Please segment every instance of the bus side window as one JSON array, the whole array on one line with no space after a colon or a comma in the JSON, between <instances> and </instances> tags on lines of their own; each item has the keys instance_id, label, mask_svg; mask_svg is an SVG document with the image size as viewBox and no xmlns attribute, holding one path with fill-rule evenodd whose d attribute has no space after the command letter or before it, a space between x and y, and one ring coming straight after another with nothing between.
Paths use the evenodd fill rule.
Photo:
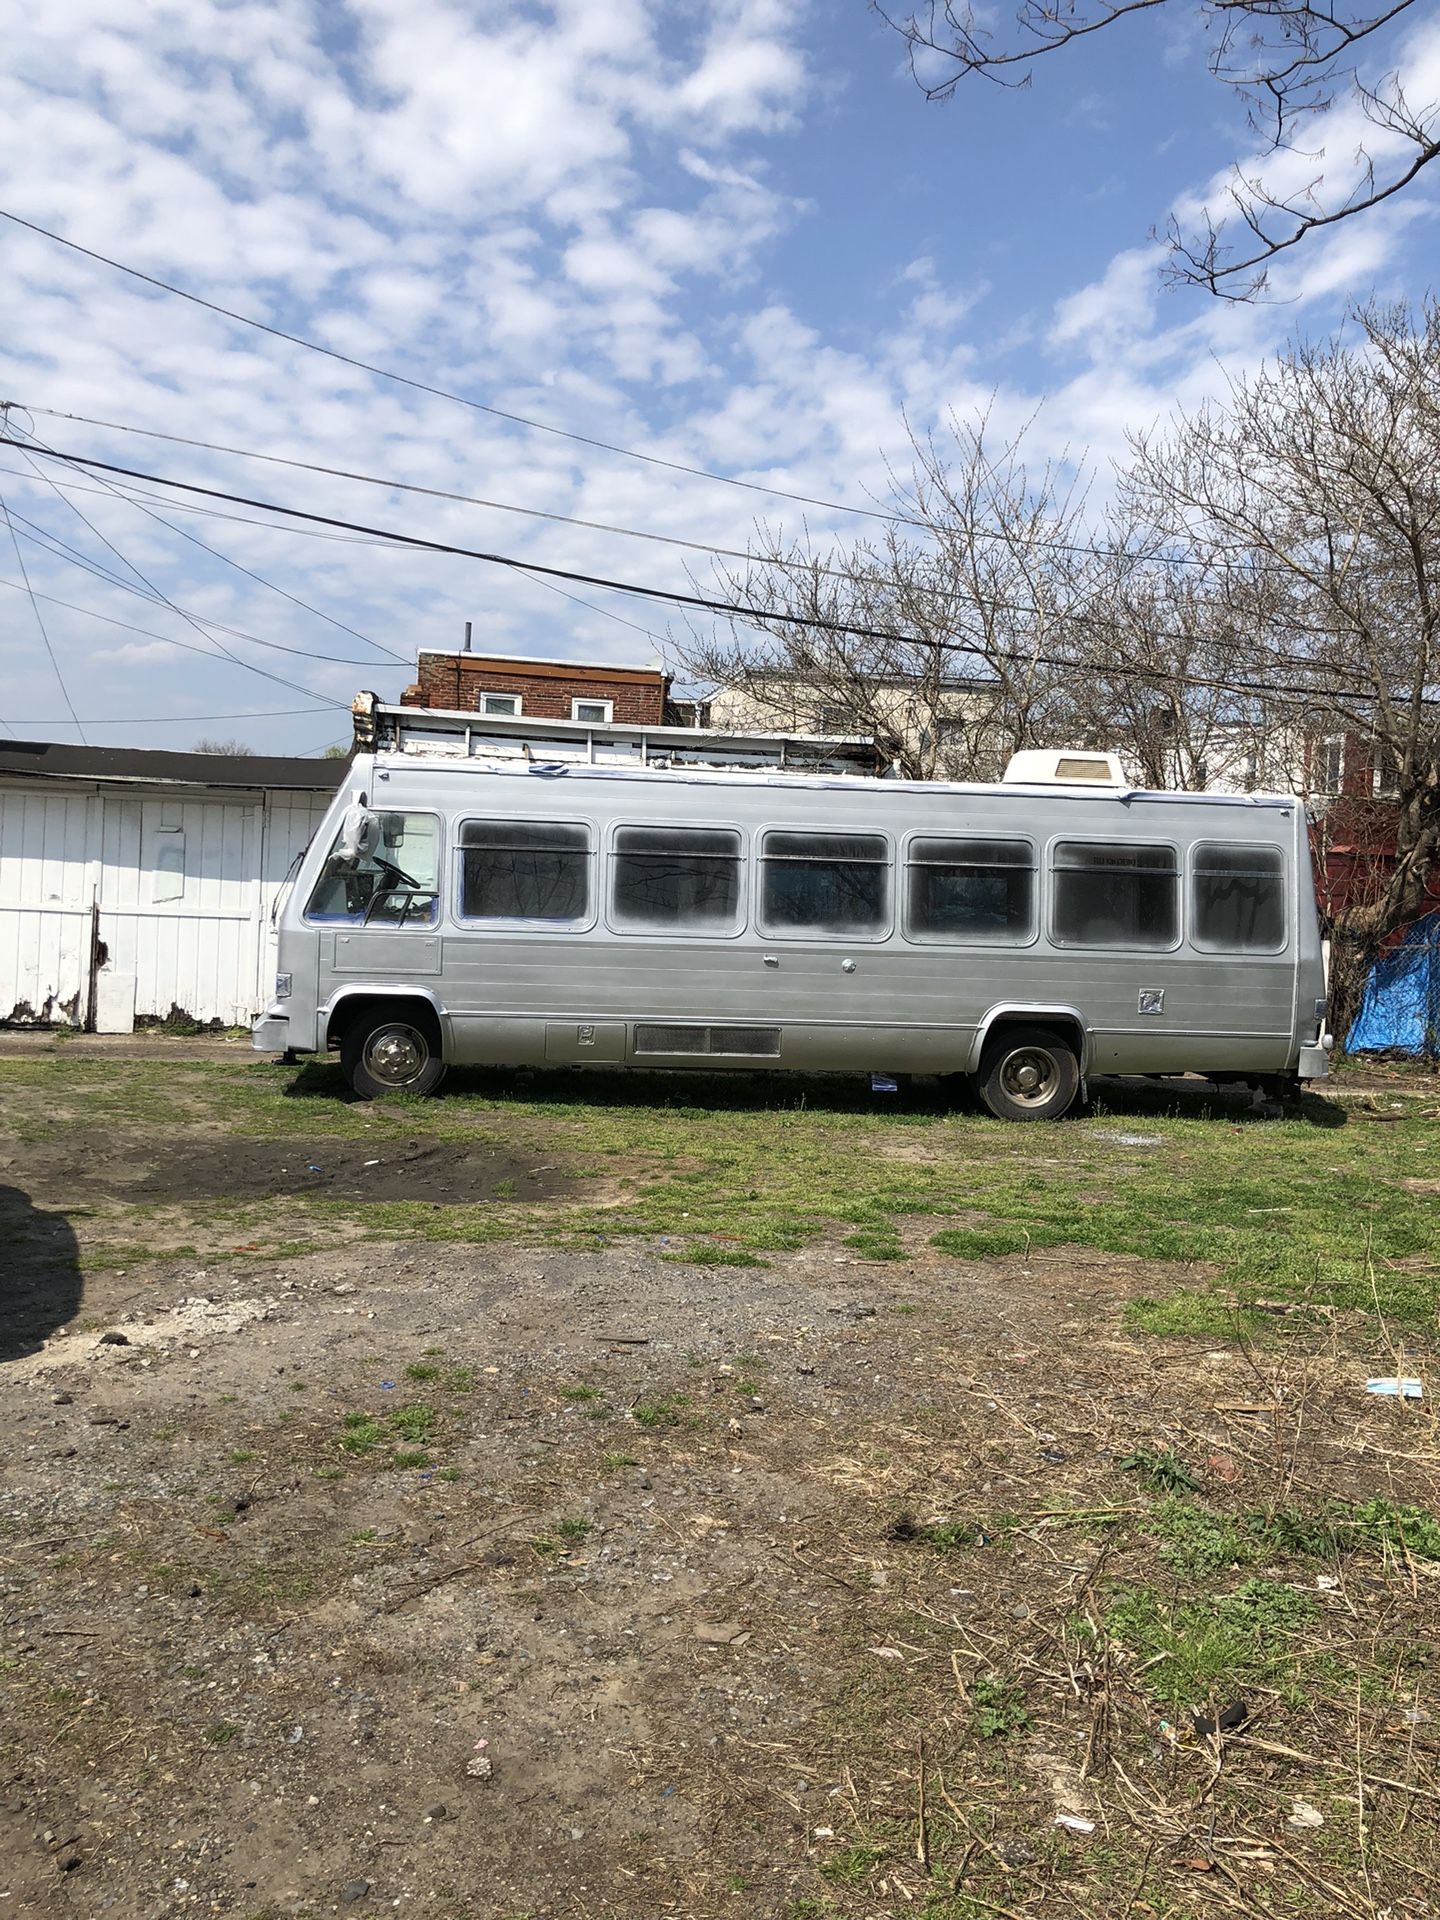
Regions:
<instances>
[{"instance_id":1,"label":"bus side window","mask_svg":"<svg viewBox=\"0 0 1440 1920\"><path fill-rule=\"evenodd\" d=\"M924 838L910 842L906 875L906 932L912 939L1023 943L1033 932L1035 855L1028 841Z\"/></svg>"},{"instance_id":2,"label":"bus side window","mask_svg":"<svg viewBox=\"0 0 1440 1920\"><path fill-rule=\"evenodd\" d=\"M724 933L737 931L741 920L741 835L729 829L622 827L616 831L612 862L612 910L615 926L627 928L674 929Z\"/></svg>"},{"instance_id":3,"label":"bus side window","mask_svg":"<svg viewBox=\"0 0 1440 1920\"><path fill-rule=\"evenodd\" d=\"M769 932L808 931L868 935L882 934L887 926L890 855L884 836L771 831L765 835L762 852L762 926Z\"/></svg>"},{"instance_id":4,"label":"bus side window","mask_svg":"<svg viewBox=\"0 0 1440 1920\"><path fill-rule=\"evenodd\" d=\"M1194 946L1211 951L1250 953L1278 952L1285 944L1285 885L1284 856L1278 848L1237 845L1204 844L1195 848L1192 885Z\"/></svg>"},{"instance_id":5,"label":"bus side window","mask_svg":"<svg viewBox=\"0 0 1440 1920\"><path fill-rule=\"evenodd\" d=\"M1178 938L1178 873L1175 849L1164 845L1123 843L1101 844L1074 841L1057 843L1053 858L1052 933L1060 945L1167 950Z\"/></svg>"},{"instance_id":6,"label":"bus side window","mask_svg":"<svg viewBox=\"0 0 1440 1920\"><path fill-rule=\"evenodd\" d=\"M430 813L378 813L378 841L374 851L351 856L339 851L346 831L343 824L306 905L307 919L347 925L434 925L438 917L440 824Z\"/></svg>"},{"instance_id":7,"label":"bus side window","mask_svg":"<svg viewBox=\"0 0 1440 1920\"><path fill-rule=\"evenodd\" d=\"M591 851L589 828L581 824L506 820L464 820L459 829L459 917L464 920L523 920L567 924L583 921L589 916Z\"/></svg>"}]
</instances>

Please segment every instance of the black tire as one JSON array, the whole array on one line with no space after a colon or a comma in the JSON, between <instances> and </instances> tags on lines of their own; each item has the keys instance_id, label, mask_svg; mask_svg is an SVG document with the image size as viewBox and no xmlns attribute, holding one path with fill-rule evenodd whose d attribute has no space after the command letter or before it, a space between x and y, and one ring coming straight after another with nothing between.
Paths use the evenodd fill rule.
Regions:
<instances>
[{"instance_id":1,"label":"black tire","mask_svg":"<svg viewBox=\"0 0 1440 1920\"><path fill-rule=\"evenodd\" d=\"M400 1093L428 1095L439 1086L446 1069L434 1020L399 1007L359 1015L346 1029L341 1044L341 1066L352 1089L362 1099L377 1099Z\"/></svg>"},{"instance_id":2,"label":"black tire","mask_svg":"<svg viewBox=\"0 0 1440 1920\"><path fill-rule=\"evenodd\" d=\"M1057 1120L1070 1111L1080 1093L1080 1066L1073 1047L1056 1033L1042 1028L1008 1027L986 1044L975 1086L981 1100L992 1116L1015 1121Z\"/></svg>"}]
</instances>

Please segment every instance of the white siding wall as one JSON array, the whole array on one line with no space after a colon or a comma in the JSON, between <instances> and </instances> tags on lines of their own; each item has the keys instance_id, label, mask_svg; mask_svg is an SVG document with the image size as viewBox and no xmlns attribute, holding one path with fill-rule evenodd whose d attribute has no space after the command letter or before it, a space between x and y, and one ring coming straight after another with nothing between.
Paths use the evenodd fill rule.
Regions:
<instances>
[{"instance_id":1,"label":"white siding wall","mask_svg":"<svg viewBox=\"0 0 1440 1920\"><path fill-rule=\"evenodd\" d=\"M291 859L304 845L329 804L327 794L217 795L211 790L178 789L147 793L109 786L59 792L19 783L0 787L0 1020L81 1024L88 1010L92 906L98 906L98 934L106 953L96 995L102 1029L126 1030L136 1017L165 1017L174 1007L198 1021L246 1025L268 1001L275 964L269 913Z\"/></svg>"},{"instance_id":2,"label":"white siding wall","mask_svg":"<svg viewBox=\"0 0 1440 1920\"><path fill-rule=\"evenodd\" d=\"M31 789L0 795L0 1020L64 1022L83 1019L91 934L91 890L88 886L92 815L98 803L88 794L47 792Z\"/></svg>"}]
</instances>

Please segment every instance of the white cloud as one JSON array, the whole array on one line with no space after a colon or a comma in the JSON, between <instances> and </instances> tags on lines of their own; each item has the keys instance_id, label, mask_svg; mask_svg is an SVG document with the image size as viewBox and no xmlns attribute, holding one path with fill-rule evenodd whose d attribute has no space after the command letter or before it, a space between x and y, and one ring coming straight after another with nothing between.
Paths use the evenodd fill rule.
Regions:
<instances>
[{"instance_id":1,"label":"white cloud","mask_svg":"<svg viewBox=\"0 0 1440 1920\"><path fill-rule=\"evenodd\" d=\"M1052 346L1080 345L1093 356L1113 352L1123 341L1148 332L1153 324L1158 276L1164 257L1164 249L1158 246L1125 250L1111 260L1102 279L1059 301L1050 335Z\"/></svg>"},{"instance_id":2,"label":"white cloud","mask_svg":"<svg viewBox=\"0 0 1440 1920\"><path fill-rule=\"evenodd\" d=\"M466 0L362 0L320 11L282 0L51 1L12 16L1 94L0 203L217 301L438 387L604 441L825 498L865 503L887 492L887 459L905 468L905 416L921 431L985 403L1004 432L1035 414L1037 451L1117 453L1126 428L1206 395L1272 345L1293 321L1394 265L1419 213L1411 206L1312 248L1290 282L1298 307L1255 313L1157 293L1154 250L1131 247L1047 308L942 265L939 245L901 226L865 228L795 192L790 139L835 80L801 44L807 16L828 48L827 17L786 0ZM5 232L9 319L0 348L0 390L45 405L603 521L742 547L757 515L825 533L862 524L551 437L307 353L146 289L19 230ZM165 515L259 574L408 658L474 624L477 646L646 658L673 620L666 610L578 587L592 611L531 580L480 565L188 514L175 505ZM128 465L444 541L685 589L695 558L662 546L66 425L35 416L42 436ZM102 489L73 496L91 521L180 604L301 655L225 640L246 661L345 701L360 683L394 695L407 670L188 544ZM140 716L173 710L178 683L202 712L305 701L182 649L200 638L173 614L27 548L40 588L178 638L145 642L54 610L56 649L91 706ZM54 682L21 594L0 608L9 715L57 711ZM5 496L105 568L119 563L39 482L2 475ZM812 293L807 263L838 247L844 268ZM294 722L267 737L300 747L315 723ZM307 661L304 649L372 664Z\"/></svg>"}]
</instances>

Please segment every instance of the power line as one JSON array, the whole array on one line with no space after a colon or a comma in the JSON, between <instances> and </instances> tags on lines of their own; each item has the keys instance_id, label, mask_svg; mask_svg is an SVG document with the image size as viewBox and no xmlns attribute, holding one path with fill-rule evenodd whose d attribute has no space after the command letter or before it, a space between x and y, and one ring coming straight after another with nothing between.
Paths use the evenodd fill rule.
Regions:
<instances>
[{"instance_id":1,"label":"power line","mask_svg":"<svg viewBox=\"0 0 1440 1920\"><path fill-rule=\"evenodd\" d=\"M766 629L778 624L851 637L914 646L1074 670L1076 661L1037 652L989 650L967 640L938 641L927 637L814 616L777 614L765 608L583 573L341 519L124 467L79 454L52 452L50 458L265 511L293 520L300 520L385 538L398 546L480 561L522 573L531 573L748 621ZM1226 692L1297 696L1312 701L1326 690L1317 686L1206 676L1116 665L1103 669L1106 678L1153 680L1161 678ZM1099 625L1095 616L1079 613L1068 616L1076 625ZM996 610L1026 613L1032 610L995 602ZM1365 697L1357 688L1338 689L1350 697ZM21 444L0 435L0 444ZM1162 635L1187 641L1193 636Z\"/></svg>"},{"instance_id":2,"label":"power line","mask_svg":"<svg viewBox=\"0 0 1440 1920\"><path fill-rule=\"evenodd\" d=\"M0 510L3 510L24 584L24 589L29 595L37 625L72 722L80 734L82 744L88 745L83 726L76 713L34 593L31 587L24 559L6 501L0 494Z\"/></svg>"},{"instance_id":3,"label":"power line","mask_svg":"<svg viewBox=\"0 0 1440 1920\"><path fill-rule=\"evenodd\" d=\"M295 647L261 638L234 626L189 611L122 578L43 527L12 509L11 519L25 530L24 536L52 557L81 568L109 587L141 599L145 604L178 612L192 625L209 629L245 643L318 663L365 667L380 664L369 659L318 654L311 649ZM36 598L180 648L191 644L38 591ZM212 648L190 648L208 658L227 657L217 655Z\"/></svg>"},{"instance_id":4,"label":"power line","mask_svg":"<svg viewBox=\"0 0 1440 1920\"><path fill-rule=\"evenodd\" d=\"M110 495L137 507L150 518L213 557L234 568L256 583L286 599L306 612L346 633L403 665L409 665L404 657L344 622L307 603L296 595L268 580L240 562L212 547L185 528L177 526L137 499L133 499L120 488L109 487ZM36 446L43 454L55 451L36 438ZM53 488L59 485L48 475L39 475ZM33 467L32 455L27 451L24 455Z\"/></svg>"},{"instance_id":5,"label":"power line","mask_svg":"<svg viewBox=\"0 0 1440 1920\"><path fill-rule=\"evenodd\" d=\"M44 602L161 643L197 653L210 660L219 657L212 650L121 620L117 617L36 590L34 597ZM203 625L210 626L248 643L269 648L319 663L364 667L377 664L371 660L340 656L317 655L308 650L262 640L231 627L194 616ZM138 589L115 581L116 587L133 594L150 604L159 605ZM63 554L56 553L55 558L68 558L71 564L82 564L69 548ZM0 586L19 591L25 591L23 585L0 578ZM111 584L107 576L96 574L107 584Z\"/></svg>"},{"instance_id":6,"label":"power line","mask_svg":"<svg viewBox=\"0 0 1440 1920\"><path fill-rule=\"evenodd\" d=\"M317 706L301 709L250 711L233 713L190 715L169 715L151 714L127 718L86 719L82 724L95 728L110 728L143 725L166 724L188 725L205 723L232 722L259 718L298 717L325 713L327 708ZM50 726L65 723L51 719L28 719L19 724L29 727Z\"/></svg>"},{"instance_id":7,"label":"power line","mask_svg":"<svg viewBox=\"0 0 1440 1920\"><path fill-rule=\"evenodd\" d=\"M536 579L534 584L542 586L581 607L611 621L624 626L650 640L663 651L666 644L664 637L608 609L562 589L550 582ZM248 516L230 513L189 501L171 501L166 503L172 510L274 532L273 523ZM390 541L328 532L318 528L296 527L293 531L305 537L340 545L384 549L394 544ZM135 489L108 485L104 487L84 487L72 482L66 485L66 492L118 498L137 503L144 500L158 500L164 497L145 494ZM243 631L201 616L197 616L206 625L257 645L274 647L277 643L264 641ZM357 665L371 664L362 660L309 654L306 649L279 649L315 659ZM33 481L36 477L33 471L0 467L0 474L7 474L25 481ZM125 591L138 592L133 586L125 585ZM33 527L35 523L23 522Z\"/></svg>"},{"instance_id":8,"label":"power line","mask_svg":"<svg viewBox=\"0 0 1440 1920\"><path fill-rule=\"evenodd\" d=\"M89 530L156 598L188 623L204 639L208 639L220 655L234 664L284 686L292 691L323 700L334 706L343 707L344 703L301 684L292 682L233 654L212 634L207 634L198 621L168 598L146 575L124 556L114 544L90 522L83 512L46 476L47 480L61 500ZM47 457L64 459L63 455L51 454ZM21 444L10 440L7 444Z\"/></svg>"},{"instance_id":9,"label":"power line","mask_svg":"<svg viewBox=\"0 0 1440 1920\"><path fill-rule=\"evenodd\" d=\"M650 541L716 557L854 583L857 577L854 570L773 555L762 555L610 523L594 521L372 475L166 433L43 408L27 408L23 411L99 426L210 452L217 452L381 488L512 513L584 529ZM1160 553L1141 555L1119 548L1052 540L1039 535L1027 538L1027 546L1107 558L1125 558L1144 565L1203 565L1207 563L1190 556ZM1305 665L1304 661L1259 641L1227 641L1222 635L1209 639L1208 645L1258 651L1279 665ZM1004 535L978 530L976 537L1003 541ZM636 627L659 646L664 643L646 629ZM582 600L578 603L604 615L605 611ZM132 497L125 489L112 489L120 498ZM61 457L57 450L37 441L36 445ZM906 523L925 528L923 520ZM263 525L246 519L242 524ZM0 403L0 415L5 412L5 403Z\"/></svg>"},{"instance_id":10,"label":"power line","mask_svg":"<svg viewBox=\"0 0 1440 1920\"><path fill-rule=\"evenodd\" d=\"M723 474L620 445L510 412L362 360L223 306L82 245L1 207L0 216L46 239L157 289L235 322L356 369L528 429L692 477L781 500L896 525L926 528L926 522L906 513L838 502ZM645 531L595 523L500 502L468 499L468 503L676 545L693 546L728 557L747 559L749 555ZM261 459L279 458L95 419L42 408L26 410L173 441L182 444ZM1124 552L1084 543L1036 542L1060 550L1099 555ZM1151 556L1171 565L1206 565L1194 555ZM368 476L348 473L347 478L400 488L405 483L377 481ZM341 471L319 467L310 470L338 475ZM439 497L467 500L467 496L440 493ZM411 492L439 491L412 487Z\"/></svg>"},{"instance_id":11,"label":"power line","mask_svg":"<svg viewBox=\"0 0 1440 1920\"><path fill-rule=\"evenodd\" d=\"M50 408L24 405L25 412L195 449L257 461L398 492L403 492L702 553L721 558L754 563L754 553L707 542L513 503L297 459ZM1025 547L1099 558L1141 558L1123 547L1026 535ZM849 571L766 555L766 564L840 578L854 577ZM1159 552L1145 556L1147 563L1169 566L1205 566L1211 563L1195 555ZM933 532L932 523L916 515L876 511L874 517L925 532ZM980 528L973 537L1004 544L1005 534ZM0 412L20 404L0 402Z\"/></svg>"},{"instance_id":12,"label":"power line","mask_svg":"<svg viewBox=\"0 0 1440 1920\"><path fill-rule=\"evenodd\" d=\"M306 611L311 612L387 655L401 665L408 668L410 663L406 658L364 634L307 603L211 547L183 528L176 526L161 515L151 512L150 517L213 556L225 561L261 584L278 593ZM535 584L542 586L579 606L641 634L663 650L664 642L650 630L608 609L600 607L546 580L536 578ZM136 492L105 482L102 487L90 489L69 486L66 491L105 493L110 497L119 498L140 507L142 511L150 512ZM312 537L342 541L346 544L361 544L384 547L394 543L387 540L365 541L353 537L324 533L317 529L297 529ZM240 523L274 530L270 523L231 515L215 514L217 518L238 519ZM188 511L206 513L212 510L182 502L174 505ZM36 448L43 453L59 453L35 437ZM238 630L208 620L203 623L208 626L220 626L221 630L236 634ZM39 475L52 488L58 489L59 484L47 476ZM34 463L29 451L22 447L22 452L33 470ZM335 661L336 657L307 654L306 657ZM344 664L362 665L373 664L366 661L345 660ZM433 491L428 489L416 488L408 490L420 492ZM19 470L6 470L16 472L20 478L27 477ZM254 644L274 645L257 639ZM287 465L302 466L297 462L282 462ZM300 654L301 649L282 649ZM0 402L0 415L5 413L4 405ZM269 457L257 454L252 457L263 459ZM239 637L254 639L254 636L240 635ZM314 471L331 472L328 468ZM168 438L172 437L160 435L152 437ZM464 496L445 496L459 499ZM405 483L393 483L401 487ZM117 585L125 584L116 580Z\"/></svg>"},{"instance_id":13,"label":"power line","mask_svg":"<svg viewBox=\"0 0 1440 1920\"><path fill-rule=\"evenodd\" d=\"M196 502L166 500L164 496L151 494L140 489L124 488L114 485L86 487L71 481L68 491L100 497L115 497L167 505L170 509L205 518L274 531L270 522L244 515L231 513ZM306 537L331 544L368 548L383 546L389 543L315 529L302 529ZM33 485L36 477L33 470L0 466L0 473ZM4 415L6 403L0 402L0 415Z\"/></svg>"},{"instance_id":14,"label":"power line","mask_svg":"<svg viewBox=\"0 0 1440 1920\"><path fill-rule=\"evenodd\" d=\"M402 492L575 527L584 530L642 540L742 562L753 557L744 551L697 540L522 505L262 452L46 408L25 406L25 411L54 419L80 423L204 451L239 457L397 492ZM925 523L906 519L905 523L921 527ZM902 521L904 516L889 516Z\"/></svg>"},{"instance_id":15,"label":"power line","mask_svg":"<svg viewBox=\"0 0 1440 1920\"><path fill-rule=\"evenodd\" d=\"M35 598L44 602L161 643L197 653L206 658L217 658L213 651L119 619L114 616L36 590ZM225 625L194 616L203 625L212 626L240 640L320 663L365 667L378 664L369 660L349 657L318 655L307 650L262 640ZM151 604L160 605L138 589L97 573L96 577ZM70 564L84 564L68 547L63 553L55 553L53 557L69 559ZM20 584L0 578L0 587L24 591ZM38 541L47 553L54 550ZM27 533L26 538L34 539L35 535Z\"/></svg>"},{"instance_id":16,"label":"power line","mask_svg":"<svg viewBox=\"0 0 1440 1920\"><path fill-rule=\"evenodd\" d=\"M78 243L1 207L0 217L87 258L219 316L366 373L516 425L681 474L741 490L832 511L890 522L902 521L905 517L875 508L858 507L748 481L603 440L510 412L357 358L226 307Z\"/></svg>"}]
</instances>

